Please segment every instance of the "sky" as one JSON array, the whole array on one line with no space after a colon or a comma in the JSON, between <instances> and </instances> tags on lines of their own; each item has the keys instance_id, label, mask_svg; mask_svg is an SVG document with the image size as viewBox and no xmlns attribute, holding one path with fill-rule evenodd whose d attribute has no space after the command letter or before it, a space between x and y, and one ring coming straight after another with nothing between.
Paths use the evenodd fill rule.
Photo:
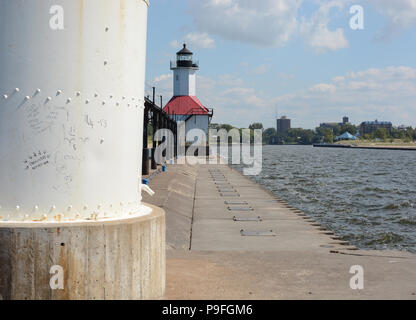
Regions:
<instances>
[{"instance_id":1,"label":"sky","mask_svg":"<svg viewBox=\"0 0 416 320\"><path fill-rule=\"evenodd\" d=\"M348 116L354 125L368 120L392 121L395 126L404 125L416 127L416 0L220 0L150 0L148 23L146 91L150 94L152 85L156 87L157 95L162 95L165 104L172 96L172 74L169 63L185 41L201 65L197 75L197 96L206 107L213 108L215 113L213 122L231 124L237 127L245 127L254 122L262 122L265 128L276 126L276 115L292 118L292 127L314 128L323 122L342 122L342 116ZM357 26L357 11L350 12L351 7L359 5L363 10L363 29L351 28L351 21Z\"/></svg>"}]
</instances>

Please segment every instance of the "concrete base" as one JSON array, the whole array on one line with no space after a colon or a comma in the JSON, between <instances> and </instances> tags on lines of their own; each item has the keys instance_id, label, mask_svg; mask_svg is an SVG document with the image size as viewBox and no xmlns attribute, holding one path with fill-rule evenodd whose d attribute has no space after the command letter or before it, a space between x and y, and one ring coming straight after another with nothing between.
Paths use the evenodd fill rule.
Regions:
<instances>
[{"instance_id":1,"label":"concrete base","mask_svg":"<svg viewBox=\"0 0 416 320\"><path fill-rule=\"evenodd\" d=\"M72 300L153 299L163 297L165 288L165 214L163 210L153 206L145 205L152 208L152 213L145 216L128 218L119 220L59 223L22 223L13 225L0 222L0 299L17 300ZM50 283L58 273L51 267L60 266L63 271L63 289L52 289Z\"/></svg>"}]
</instances>

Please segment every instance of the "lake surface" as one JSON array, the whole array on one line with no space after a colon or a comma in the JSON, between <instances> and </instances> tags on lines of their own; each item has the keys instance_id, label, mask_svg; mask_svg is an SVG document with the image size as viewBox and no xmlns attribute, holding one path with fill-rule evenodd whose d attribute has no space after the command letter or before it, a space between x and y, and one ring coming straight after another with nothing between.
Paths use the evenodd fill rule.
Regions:
<instances>
[{"instance_id":1,"label":"lake surface","mask_svg":"<svg viewBox=\"0 0 416 320\"><path fill-rule=\"evenodd\" d=\"M392 249L416 252L416 151L362 150L319 148L308 146L265 146L263 150L263 167L261 175L250 177L293 206L300 209L352 244L363 249ZM241 171L242 165L233 165Z\"/></svg>"}]
</instances>

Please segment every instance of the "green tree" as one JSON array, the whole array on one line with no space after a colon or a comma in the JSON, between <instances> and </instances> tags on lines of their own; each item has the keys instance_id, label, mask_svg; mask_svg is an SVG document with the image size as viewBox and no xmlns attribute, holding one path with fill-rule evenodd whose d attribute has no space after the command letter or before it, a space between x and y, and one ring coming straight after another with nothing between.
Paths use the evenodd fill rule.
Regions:
<instances>
[{"instance_id":1,"label":"green tree","mask_svg":"<svg viewBox=\"0 0 416 320\"><path fill-rule=\"evenodd\" d=\"M349 124L343 124L341 127L340 131L340 135L341 135L347 132L351 134L351 135L355 135L357 131L357 127L355 125Z\"/></svg>"},{"instance_id":2,"label":"green tree","mask_svg":"<svg viewBox=\"0 0 416 320\"><path fill-rule=\"evenodd\" d=\"M251 130L262 129L260 130L264 129L263 124L261 123L254 123L250 125L249 128Z\"/></svg>"},{"instance_id":3,"label":"green tree","mask_svg":"<svg viewBox=\"0 0 416 320\"><path fill-rule=\"evenodd\" d=\"M374 135L376 139L377 138L381 140L386 141L388 137L388 133L386 129L384 128L379 128L375 131Z\"/></svg>"},{"instance_id":4,"label":"green tree","mask_svg":"<svg viewBox=\"0 0 416 320\"><path fill-rule=\"evenodd\" d=\"M334 141L334 134L331 129L327 129L324 134L324 135L323 139L325 143L333 143Z\"/></svg>"},{"instance_id":5,"label":"green tree","mask_svg":"<svg viewBox=\"0 0 416 320\"><path fill-rule=\"evenodd\" d=\"M263 134L263 143L267 144L271 144L273 140L277 138L277 132L275 128L269 128L265 130Z\"/></svg>"}]
</instances>

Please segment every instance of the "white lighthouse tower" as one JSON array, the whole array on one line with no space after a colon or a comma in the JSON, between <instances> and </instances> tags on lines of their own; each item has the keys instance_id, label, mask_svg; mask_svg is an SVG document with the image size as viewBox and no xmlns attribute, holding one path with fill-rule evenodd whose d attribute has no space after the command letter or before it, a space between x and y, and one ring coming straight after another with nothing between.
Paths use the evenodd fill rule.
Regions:
<instances>
[{"instance_id":1,"label":"white lighthouse tower","mask_svg":"<svg viewBox=\"0 0 416 320\"><path fill-rule=\"evenodd\" d=\"M209 124L213 116L213 110L205 107L199 100L196 95L196 73L199 69L199 63L193 59L193 53L184 44L182 49L177 54L176 61L171 61L171 65L170 67L173 72L173 91L174 95L167 105L164 107L164 111L177 121L185 121L186 134L193 129L199 129L204 131L206 138L208 135L208 130Z\"/></svg>"},{"instance_id":2,"label":"white lighthouse tower","mask_svg":"<svg viewBox=\"0 0 416 320\"><path fill-rule=\"evenodd\" d=\"M171 63L171 70L173 70L174 82L174 96L196 96L196 73L199 69L198 61L193 62L193 53L186 48L186 44L184 44L183 49L177 53L177 61Z\"/></svg>"}]
</instances>

